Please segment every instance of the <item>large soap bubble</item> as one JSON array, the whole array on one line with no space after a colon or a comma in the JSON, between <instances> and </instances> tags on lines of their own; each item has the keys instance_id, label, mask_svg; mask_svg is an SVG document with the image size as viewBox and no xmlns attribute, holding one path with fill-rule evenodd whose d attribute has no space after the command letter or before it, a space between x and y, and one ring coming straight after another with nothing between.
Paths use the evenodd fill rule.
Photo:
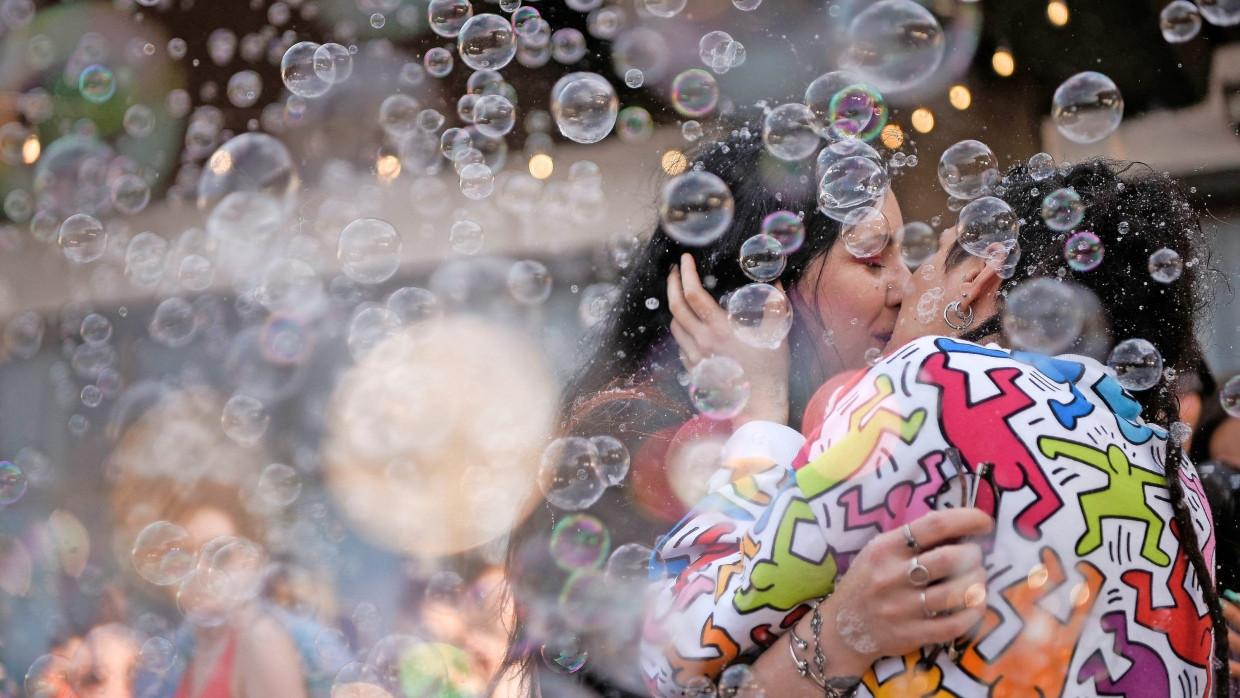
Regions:
<instances>
[{"instance_id":1,"label":"large soap bubble","mask_svg":"<svg viewBox=\"0 0 1240 698\"><path fill-rule=\"evenodd\" d=\"M750 384L740 363L730 357L724 356L713 356L702 360L692 370L688 387L691 401L696 409L706 417L717 420L731 419L740 413L747 403L750 393Z\"/></svg>"},{"instance_id":2,"label":"large soap bubble","mask_svg":"<svg viewBox=\"0 0 1240 698\"><path fill-rule=\"evenodd\" d=\"M814 128L814 115L809 107L798 103L791 103L778 106L765 116L762 134L767 151L781 160L796 161L808 157L817 149L820 139Z\"/></svg>"},{"instance_id":3,"label":"large soap bubble","mask_svg":"<svg viewBox=\"0 0 1240 698\"><path fill-rule=\"evenodd\" d=\"M267 195L277 200L287 208L291 207L299 180L288 150L278 139L263 133L246 133L234 137L219 147L208 159L199 179L197 203L200 210L213 207L231 192L251 192Z\"/></svg>"},{"instance_id":4,"label":"large soap bubble","mask_svg":"<svg viewBox=\"0 0 1240 698\"><path fill-rule=\"evenodd\" d=\"M971 200L988 193L1000 176L996 159L990 148L977 140L964 140L953 145L943 152L938 167L939 182L950 195L959 199Z\"/></svg>"},{"instance_id":5,"label":"large soap bubble","mask_svg":"<svg viewBox=\"0 0 1240 698\"><path fill-rule=\"evenodd\" d=\"M1218 26L1234 26L1240 23L1240 0L1197 0L1197 4L1203 17L1209 22Z\"/></svg>"},{"instance_id":6,"label":"large soap bubble","mask_svg":"<svg viewBox=\"0 0 1240 698\"><path fill-rule=\"evenodd\" d=\"M1108 366L1115 372L1117 381L1127 390L1136 391L1146 390L1157 384L1163 373L1163 360L1155 346L1147 340L1140 338L1133 338L1124 341L1115 346L1108 359Z\"/></svg>"},{"instance_id":7,"label":"large soap bubble","mask_svg":"<svg viewBox=\"0 0 1240 698\"><path fill-rule=\"evenodd\" d=\"M960 211L958 238L961 245L970 254L981 257L988 257L995 249L992 245L1000 244L1005 251L1013 249L1017 245L1020 221L1016 213L1004 200L991 196L985 196L971 202Z\"/></svg>"},{"instance_id":8,"label":"large soap bubble","mask_svg":"<svg viewBox=\"0 0 1240 698\"><path fill-rule=\"evenodd\" d=\"M858 73L865 79L884 91L904 90L915 87L932 75L942 62L945 46L943 32L937 20L929 11L913 0L881 0L868 6L854 18L849 28L849 42L841 59L841 67Z\"/></svg>"},{"instance_id":9,"label":"large soap bubble","mask_svg":"<svg viewBox=\"0 0 1240 698\"><path fill-rule=\"evenodd\" d=\"M1054 94L1052 106L1052 119L1062 135L1073 142L1087 144L1099 141L1113 133L1122 120L1124 104L1122 96L1114 82L1108 76L1092 71L1086 71L1073 76L1060 85Z\"/></svg>"},{"instance_id":10,"label":"large soap bubble","mask_svg":"<svg viewBox=\"0 0 1240 698\"><path fill-rule=\"evenodd\" d=\"M517 46L516 35L510 23L500 16L493 14L480 14L469 19L460 28L458 36L458 49L461 61L474 70L499 70L508 65L516 54Z\"/></svg>"},{"instance_id":11,"label":"large soap bubble","mask_svg":"<svg viewBox=\"0 0 1240 698\"><path fill-rule=\"evenodd\" d=\"M445 38L453 38L457 37L463 26L473 15L473 9L468 0L431 0L428 5L428 19L429 25L433 32Z\"/></svg>"},{"instance_id":12,"label":"large soap bubble","mask_svg":"<svg viewBox=\"0 0 1240 698\"><path fill-rule=\"evenodd\" d=\"M619 100L614 87L603 77L594 73L572 73L560 79L553 88L551 110L558 128L565 137L579 143L588 144L600 141L610 133L616 122L619 110Z\"/></svg>"},{"instance_id":13,"label":"large soap bubble","mask_svg":"<svg viewBox=\"0 0 1240 698\"><path fill-rule=\"evenodd\" d=\"M736 337L746 344L761 348L776 348L782 343L790 331L793 319L792 307L786 295L776 287L765 283L753 283L736 290L728 299L727 306L729 326Z\"/></svg>"},{"instance_id":14,"label":"large soap bubble","mask_svg":"<svg viewBox=\"0 0 1240 698\"><path fill-rule=\"evenodd\" d=\"M1085 311L1079 291L1076 287L1053 278L1041 277L1026 282L1017 287L1009 296L1003 310L1003 324L1005 332L1015 348L1051 355L1059 354L1070 348L1080 335L1085 321Z\"/></svg>"},{"instance_id":15,"label":"large soap bubble","mask_svg":"<svg viewBox=\"0 0 1240 698\"><path fill-rule=\"evenodd\" d=\"M807 87L803 101L805 105L809 107L815 116L815 123L820 132L824 132L829 124L829 114L832 101L841 90L852 85L858 84L863 81L855 74L845 71L832 71L818 77Z\"/></svg>"},{"instance_id":16,"label":"large soap bubble","mask_svg":"<svg viewBox=\"0 0 1240 698\"><path fill-rule=\"evenodd\" d=\"M821 180L818 192L818 208L826 215L840 222L846 221L855 209L865 206L872 206L888 190L890 179L886 169L866 156L849 156L838 161L828 167Z\"/></svg>"},{"instance_id":17,"label":"large soap bubble","mask_svg":"<svg viewBox=\"0 0 1240 698\"><path fill-rule=\"evenodd\" d=\"M350 278L361 283L370 284L382 282L394 275L400 265L402 244L400 236L396 229L389 222L376 218L360 218L350 223L341 231L337 248L337 256L343 272Z\"/></svg>"},{"instance_id":18,"label":"large soap bubble","mask_svg":"<svg viewBox=\"0 0 1240 698\"><path fill-rule=\"evenodd\" d=\"M663 187L659 211L662 226L669 236L683 244L693 246L704 246L718 239L728 228L732 221L734 204L731 190L719 177L709 172L691 171L680 175L671 180Z\"/></svg>"},{"instance_id":19,"label":"large soap bubble","mask_svg":"<svg viewBox=\"0 0 1240 698\"><path fill-rule=\"evenodd\" d=\"M1196 5L1188 0L1173 0L1160 11L1160 26L1164 39L1170 43L1184 43L1195 37L1200 31L1202 23L1201 15Z\"/></svg>"},{"instance_id":20,"label":"large soap bubble","mask_svg":"<svg viewBox=\"0 0 1240 698\"><path fill-rule=\"evenodd\" d=\"M285 86L296 96L308 98L318 97L329 90L333 82L316 71L315 53L321 48L316 42L304 41L295 44L286 51L281 61L281 78Z\"/></svg>"}]
</instances>

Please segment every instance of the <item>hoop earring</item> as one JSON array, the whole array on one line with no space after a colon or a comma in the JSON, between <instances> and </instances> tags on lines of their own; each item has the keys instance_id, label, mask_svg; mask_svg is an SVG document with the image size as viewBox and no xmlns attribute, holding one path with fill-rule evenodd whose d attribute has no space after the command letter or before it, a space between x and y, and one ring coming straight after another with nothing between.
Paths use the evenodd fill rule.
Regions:
<instances>
[{"instance_id":1,"label":"hoop earring","mask_svg":"<svg viewBox=\"0 0 1240 698\"><path fill-rule=\"evenodd\" d=\"M960 301L953 301L944 308L943 317L947 325L955 330L963 330L969 327L974 321L974 310L970 305L967 315L960 312ZM948 314L949 309L961 322L961 324L954 323Z\"/></svg>"}]
</instances>

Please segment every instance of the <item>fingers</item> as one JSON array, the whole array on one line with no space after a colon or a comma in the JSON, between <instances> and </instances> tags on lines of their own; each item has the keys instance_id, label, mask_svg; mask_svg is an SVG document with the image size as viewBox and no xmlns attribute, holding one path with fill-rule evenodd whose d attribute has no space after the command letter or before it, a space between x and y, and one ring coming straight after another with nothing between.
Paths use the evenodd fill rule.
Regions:
<instances>
[{"instance_id":1,"label":"fingers","mask_svg":"<svg viewBox=\"0 0 1240 698\"><path fill-rule=\"evenodd\" d=\"M985 571L979 567L969 571L965 574L925 588L926 602L923 612L938 614L959 612L967 608L983 604L986 598Z\"/></svg>"},{"instance_id":2,"label":"fingers","mask_svg":"<svg viewBox=\"0 0 1240 698\"><path fill-rule=\"evenodd\" d=\"M981 547L974 543L962 543L937 546L930 550L926 550L916 557L918 562L928 570L931 583L982 569L983 557Z\"/></svg>"},{"instance_id":3,"label":"fingers","mask_svg":"<svg viewBox=\"0 0 1240 698\"><path fill-rule=\"evenodd\" d=\"M1230 652L1235 653L1240 653L1240 632L1230 628L1228 630L1228 644Z\"/></svg>"},{"instance_id":4,"label":"fingers","mask_svg":"<svg viewBox=\"0 0 1240 698\"><path fill-rule=\"evenodd\" d=\"M691 255L687 254L682 254L680 270L681 282L684 297L695 315L703 321L709 323L722 313L722 309L716 301L704 287L698 275L695 263Z\"/></svg>"},{"instance_id":5,"label":"fingers","mask_svg":"<svg viewBox=\"0 0 1240 698\"><path fill-rule=\"evenodd\" d=\"M685 298L681 281L681 275L679 267L673 267L667 281L667 287L668 307L672 314L674 319L680 323L682 331L686 331L701 321L689 306Z\"/></svg>"},{"instance_id":6,"label":"fingers","mask_svg":"<svg viewBox=\"0 0 1240 698\"><path fill-rule=\"evenodd\" d=\"M979 536L989 534L994 526L994 520L987 514L979 509L971 507L963 507L931 512L909 523L910 529L919 546L927 550L936 546L970 536Z\"/></svg>"},{"instance_id":7,"label":"fingers","mask_svg":"<svg viewBox=\"0 0 1240 698\"><path fill-rule=\"evenodd\" d=\"M680 349L681 360L686 370L691 371L702 359L700 350L690 334L677 319L673 319L670 330Z\"/></svg>"},{"instance_id":8,"label":"fingers","mask_svg":"<svg viewBox=\"0 0 1240 698\"><path fill-rule=\"evenodd\" d=\"M955 640L967 634L982 621L987 606L983 603L975 606L970 606L956 612L927 619L917 628L917 632L923 639L922 646L949 642ZM931 604L927 595L927 607Z\"/></svg>"},{"instance_id":9,"label":"fingers","mask_svg":"<svg viewBox=\"0 0 1240 698\"><path fill-rule=\"evenodd\" d=\"M1240 662L1233 660L1229 660L1229 672L1232 677L1240 677Z\"/></svg>"}]
</instances>

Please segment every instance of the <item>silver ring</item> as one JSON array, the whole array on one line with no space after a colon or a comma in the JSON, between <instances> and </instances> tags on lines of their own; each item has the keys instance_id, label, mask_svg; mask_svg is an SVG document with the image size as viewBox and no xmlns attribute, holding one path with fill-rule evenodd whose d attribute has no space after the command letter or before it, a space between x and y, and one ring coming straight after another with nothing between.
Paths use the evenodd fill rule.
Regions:
<instances>
[{"instance_id":1,"label":"silver ring","mask_svg":"<svg viewBox=\"0 0 1240 698\"><path fill-rule=\"evenodd\" d=\"M903 531L906 543L906 545L916 553L923 551L915 539L911 531L910 525L907 522L903 527Z\"/></svg>"},{"instance_id":2,"label":"silver ring","mask_svg":"<svg viewBox=\"0 0 1240 698\"><path fill-rule=\"evenodd\" d=\"M929 610L926 597L926 594L923 590L920 594L921 601L926 618L933 618L937 615Z\"/></svg>"},{"instance_id":3,"label":"silver ring","mask_svg":"<svg viewBox=\"0 0 1240 698\"><path fill-rule=\"evenodd\" d=\"M927 585L931 578L930 572L927 567L919 563L917 556L914 556L911 565L907 574L909 580L914 586L923 587Z\"/></svg>"}]
</instances>

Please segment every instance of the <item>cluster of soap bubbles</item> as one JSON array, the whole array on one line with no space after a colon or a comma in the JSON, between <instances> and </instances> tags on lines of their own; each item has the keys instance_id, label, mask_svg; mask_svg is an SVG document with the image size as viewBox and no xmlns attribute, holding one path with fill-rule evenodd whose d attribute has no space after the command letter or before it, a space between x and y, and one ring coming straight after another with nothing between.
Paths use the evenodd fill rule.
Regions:
<instances>
[{"instance_id":1,"label":"cluster of soap bubbles","mask_svg":"<svg viewBox=\"0 0 1240 698\"><path fill-rule=\"evenodd\" d=\"M590 438L570 436L556 439L544 450L538 474L538 482L547 501L561 509L576 511L588 508L599 500L607 487L619 485L627 476L630 463L629 452L623 443L613 436L602 435Z\"/></svg>"},{"instance_id":2,"label":"cluster of soap bubbles","mask_svg":"<svg viewBox=\"0 0 1240 698\"><path fill-rule=\"evenodd\" d=\"M699 42L699 56L702 62L712 71L717 74L723 74L744 64L747 54L745 47L725 31L712 31L702 36Z\"/></svg>"}]
</instances>

